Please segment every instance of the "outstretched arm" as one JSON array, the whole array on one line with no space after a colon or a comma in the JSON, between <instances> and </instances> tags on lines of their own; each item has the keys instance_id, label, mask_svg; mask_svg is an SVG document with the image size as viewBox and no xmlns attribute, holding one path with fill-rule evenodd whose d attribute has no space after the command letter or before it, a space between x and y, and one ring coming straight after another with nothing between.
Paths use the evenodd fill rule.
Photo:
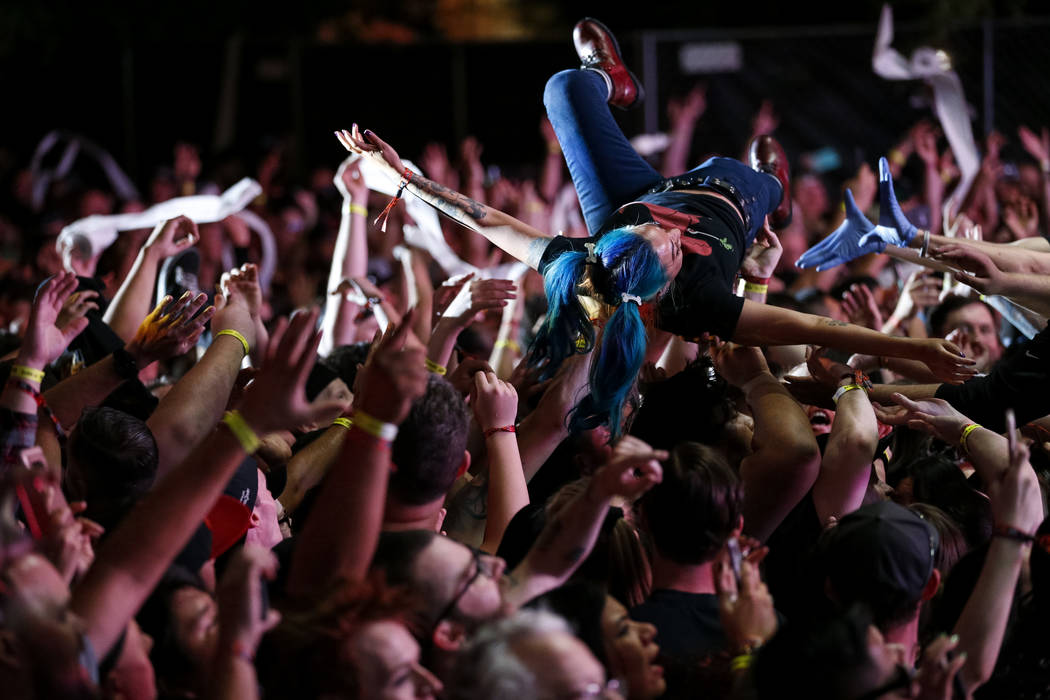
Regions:
<instances>
[{"instance_id":1,"label":"outstretched arm","mask_svg":"<svg viewBox=\"0 0 1050 700\"><path fill-rule=\"evenodd\" d=\"M611 461L596 472L585 490L551 517L521 564L510 574L511 586L506 595L508 601L518 606L564 583L593 548L613 496L619 495L632 502L662 479L662 469L658 461L668 458L666 451L654 450L637 438L626 436L617 444Z\"/></svg>"},{"instance_id":2,"label":"outstretched arm","mask_svg":"<svg viewBox=\"0 0 1050 700\"><path fill-rule=\"evenodd\" d=\"M406 189L460 224L484 236L492 243L519 260L536 268L536 261L530 262L530 248L534 241L543 241L552 237L505 213L494 209L406 169L395 150L370 131L360 132L355 124L352 132L343 131L336 134L340 141L347 150L370 157L394 178L407 179Z\"/></svg>"},{"instance_id":3,"label":"outstretched arm","mask_svg":"<svg viewBox=\"0 0 1050 700\"><path fill-rule=\"evenodd\" d=\"M917 359L922 361L943 381L959 383L973 376L974 359L963 357L957 347L942 339L910 339L891 336L858 326L828 318L755 303L746 299L732 339L736 343L756 346L798 344L812 344L831 347L849 352Z\"/></svg>"}]
</instances>

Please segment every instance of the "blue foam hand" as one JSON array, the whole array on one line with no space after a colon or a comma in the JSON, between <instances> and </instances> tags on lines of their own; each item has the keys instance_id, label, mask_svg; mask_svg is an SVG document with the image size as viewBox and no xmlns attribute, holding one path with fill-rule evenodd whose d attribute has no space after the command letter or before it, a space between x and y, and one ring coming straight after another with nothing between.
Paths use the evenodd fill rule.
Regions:
<instances>
[{"instance_id":1,"label":"blue foam hand","mask_svg":"<svg viewBox=\"0 0 1050 700\"><path fill-rule=\"evenodd\" d=\"M879 183L880 205L879 225L895 229L898 233L904 247L913 239L918 229L904 215L895 196L891 172L887 161L884 156L879 162Z\"/></svg>"},{"instance_id":2,"label":"blue foam hand","mask_svg":"<svg viewBox=\"0 0 1050 700\"><path fill-rule=\"evenodd\" d=\"M819 271L823 271L867 254L882 252L887 244L899 240L894 230L872 224L857 207L850 189L847 189L845 195L846 218L839 227L818 244L805 252L796 262L796 266L803 268L815 267ZM888 237L895 240L884 240Z\"/></svg>"}]
</instances>

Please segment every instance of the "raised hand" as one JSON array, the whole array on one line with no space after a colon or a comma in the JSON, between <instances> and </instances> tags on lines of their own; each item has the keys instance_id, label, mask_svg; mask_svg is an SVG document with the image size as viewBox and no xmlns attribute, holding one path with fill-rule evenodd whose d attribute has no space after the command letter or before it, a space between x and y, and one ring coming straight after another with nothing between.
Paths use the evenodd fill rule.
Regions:
<instances>
[{"instance_id":1,"label":"raised hand","mask_svg":"<svg viewBox=\"0 0 1050 700\"><path fill-rule=\"evenodd\" d=\"M895 196L890 168L888 160L884 157L879 159L879 194L880 202L879 225L885 227L896 230L898 236L902 243L894 243L905 247L915 236L918 230L904 215Z\"/></svg>"},{"instance_id":2,"label":"raised hand","mask_svg":"<svg viewBox=\"0 0 1050 700\"><path fill-rule=\"evenodd\" d=\"M971 421L943 399L926 399L918 401L911 400L899 393L895 393L891 396L898 406L884 407L877 404L873 404L878 420L888 425L903 425L932 435L949 444L958 444L962 431Z\"/></svg>"},{"instance_id":3,"label":"raised hand","mask_svg":"<svg viewBox=\"0 0 1050 700\"><path fill-rule=\"evenodd\" d=\"M842 303L843 310L850 322L877 331L881 330L883 323L882 314L874 295L870 288L864 284L854 284L844 293Z\"/></svg>"},{"instance_id":4,"label":"raised hand","mask_svg":"<svg viewBox=\"0 0 1050 700\"><path fill-rule=\"evenodd\" d=\"M719 559L715 581L719 604L719 611L723 629L732 653L759 646L770 639L776 632L778 623L772 597L766 585L761 579L758 566L750 557L740 562L740 580L738 585L726 551Z\"/></svg>"},{"instance_id":5,"label":"raised hand","mask_svg":"<svg viewBox=\"0 0 1050 700\"><path fill-rule=\"evenodd\" d=\"M934 338L911 341L918 347L918 352L915 358L923 362L940 381L953 384L959 384L973 377L977 372L975 359L965 357L959 348L947 340Z\"/></svg>"},{"instance_id":6,"label":"raised hand","mask_svg":"<svg viewBox=\"0 0 1050 700\"><path fill-rule=\"evenodd\" d=\"M479 319L481 314L493 309L502 309L511 300L516 298L514 281L510 280L493 279L473 280L462 289L445 310L439 323L462 329Z\"/></svg>"},{"instance_id":7,"label":"raised hand","mask_svg":"<svg viewBox=\"0 0 1050 700\"><path fill-rule=\"evenodd\" d=\"M369 189L360 171L360 161L351 155L342 161L333 179L334 184L345 200L364 205L367 201Z\"/></svg>"},{"instance_id":8,"label":"raised hand","mask_svg":"<svg viewBox=\"0 0 1050 700\"><path fill-rule=\"evenodd\" d=\"M847 189L845 195L846 218L839 227L819 243L808 250L796 261L796 265L801 268L815 267L819 271L823 271L870 253L881 253L888 244L903 246L904 242L894 229L872 224L857 207L851 190Z\"/></svg>"},{"instance_id":9,"label":"raised hand","mask_svg":"<svg viewBox=\"0 0 1050 700\"><path fill-rule=\"evenodd\" d=\"M416 309L411 309L398 324L392 324L374 346L365 365L358 373L354 405L355 410L359 409L384 422L398 424L407 416L413 401L425 393L429 374L425 368L425 349L410 331Z\"/></svg>"},{"instance_id":10,"label":"raised hand","mask_svg":"<svg viewBox=\"0 0 1050 700\"><path fill-rule=\"evenodd\" d=\"M245 420L258 436L315 422L321 417L343 409L343 403L337 400L325 400L307 401L305 391L306 380L316 360L316 351L321 335L316 326L319 311L315 308L293 314L290 321L281 320L274 331L263 363L253 382L245 391L240 409Z\"/></svg>"},{"instance_id":11,"label":"raised hand","mask_svg":"<svg viewBox=\"0 0 1050 700\"><path fill-rule=\"evenodd\" d=\"M65 350L73 339L87 327L88 319L82 316L70 322L61 330L56 323L66 301L76 288L78 281L76 275L71 272L60 272L44 282L38 290L34 299L22 345L19 351L17 364L39 369L57 359Z\"/></svg>"},{"instance_id":12,"label":"raised hand","mask_svg":"<svg viewBox=\"0 0 1050 700\"><path fill-rule=\"evenodd\" d=\"M731 343L725 343L715 351L713 359L719 374L729 383L739 388L758 375L770 371L760 348L738 345Z\"/></svg>"},{"instance_id":13,"label":"raised hand","mask_svg":"<svg viewBox=\"0 0 1050 700\"><path fill-rule=\"evenodd\" d=\"M71 294L64 303L55 323L60 330L64 330L72 323L84 317L91 310L97 311L99 307L97 303L98 292L91 290L84 290Z\"/></svg>"},{"instance_id":14,"label":"raised hand","mask_svg":"<svg viewBox=\"0 0 1050 700\"><path fill-rule=\"evenodd\" d=\"M813 378L828 387L836 387L841 380L854 375L854 371L850 366L836 362L826 357L826 348L817 348L812 351L807 359L807 366Z\"/></svg>"},{"instance_id":15,"label":"raised hand","mask_svg":"<svg viewBox=\"0 0 1050 700\"><path fill-rule=\"evenodd\" d=\"M1045 168L1046 164L1050 163L1050 130L1046 127L1042 127L1038 135L1027 126L1021 125L1018 130L1018 135L1025 150Z\"/></svg>"},{"instance_id":16,"label":"raised hand","mask_svg":"<svg viewBox=\"0 0 1050 700\"><path fill-rule=\"evenodd\" d=\"M225 571L217 589L219 629L221 647L228 650L236 649L243 653L253 654L264 634L278 624L281 618L277 610L264 610L264 600L262 592L263 580L275 580L279 563L275 555L264 548L248 544L237 551Z\"/></svg>"},{"instance_id":17,"label":"raised hand","mask_svg":"<svg viewBox=\"0 0 1050 700\"><path fill-rule=\"evenodd\" d=\"M662 481L662 468L659 462L667 459L669 455L666 450L655 450L638 438L631 436L623 436L613 449L610 461L595 472L592 478L592 487L600 498L609 498L619 496L630 502L636 500L653 486Z\"/></svg>"},{"instance_id":18,"label":"raised hand","mask_svg":"<svg viewBox=\"0 0 1050 700\"><path fill-rule=\"evenodd\" d=\"M219 330L229 329L235 330L242 334L248 342L251 349L256 347L256 323L252 315L250 302L240 285L232 285L214 297L215 309L212 331L214 336Z\"/></svg>"},{"instance_id":19,"label":"raised hand","mask_svg":"<svg viewBox=\"0 0 1050 700\"><path fill-rule=\"evenodd\" d=\"M189 351L197 342L204 330L205 326L215 313L215 307L210 307L198 314L208 297L202 293L194 297L191 292L187 292L178 300L174 302L170 296L164 298L143 321L137 330L135 335L125 348L136 360L140 369L155 361L164 360L181 355Z\"/></svg>"},{"instance_id":20,"label":"raised hand","mask_svg":"<svg viewBox=\"0 0 1050 700\"><path fill-rule=\"evenodd\" d=\"M772 276L783 253L783 248L778 237L769 226L768 216L762 227L758 232L754 242L748 251L741 265L741 271L745 276L759 278L768 278Z\"/></svg>"},{"instance_id":21,"label":"raised hand","mask_svg":"<svg viewBox=\"0 0 1050 700\"><path fill-rule=\"evenodd\" d=\"M998 478L988 484L986 489L990 502L992 515L996 525L1016 528L1025 534L1034 534L1044 518L1039 480L1029 461L1029 448L1024 442L1013 440L1011 446L1009 466L998 473Z\"/></svg>"},{"instance_id":22,"label":"raised hand","mask_svg":"<svg viewBox=\"0 0 1050 700\"><path fill-rule=\"evenodd\" d=\"M1005 279L1005 275L988 255L970 245L948 244L939 249L934 256L937 260L945 262L960 270L954 274L959 281L985 294L998 294L1002 292Z\"/></svg>"},{"instance_id":23,"label":"raised hand","mask_svg":"<svg viewBox=\"0 0 1050 700\"><path fill-rule=\"evenodd\" d=\"M399 175L404 172L405 167L396 151L388 144L382 140L371 130L360 131L358 125L354 124L350 131L344 130L335 132L336 137L348 151L366 156L381 164L393 169Z\"/></svg>"},{"instance_id":24,"label":"raised hand","mask_svg":"<svg viewBox=\"0 0 1050 700\"><path fill-rule=\"evenodd\" d=\"M471 401L476 422L483 431L514 424L517 412L517 393L510 383L500 380L493 371L480 371L474 374L474 386L471 393Z\"/></svg>"},{"instance_id":25,"label":"raised hand","mask_svg":"<svg viewBox=\"0 0 1050 700\"><path fill-rule=\"evenodd\" d=\"M200 238L197 225L192 220L185 216L179 216L157 225L145 243L144 248L155 254L159 258L165 258L176 254L194 245Z\"/></svg>"}]
</instances>

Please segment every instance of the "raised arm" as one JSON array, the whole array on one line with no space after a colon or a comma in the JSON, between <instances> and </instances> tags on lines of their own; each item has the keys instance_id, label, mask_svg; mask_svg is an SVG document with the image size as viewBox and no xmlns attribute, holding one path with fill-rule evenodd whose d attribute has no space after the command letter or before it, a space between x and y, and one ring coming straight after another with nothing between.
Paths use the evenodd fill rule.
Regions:
<instances>
[{"instance_id":1,"label":"raised arm","mask_svg":"<svg viewBox=\"0 0 1050 700\"><path fill-rule=\"evenodd\" d=\"M330 471L302 532L292 562L288 585L290 594L301 596L323 592L336 580L358 581L365 575L375 550L382 524L390 465L390 445L396 435L397 427L407 416L413 401L425 393L427 380L423 347L410 331L414 311L410 310L398 325L389 328L361 371L359 396L355 397L353 424L339 459Z\"/></svg>"},{"instance_id":2,"label":"raised arm","mask_svg":"<svg viewBox=\"0 0 1050 700\"><path fill-rule=\"evenodd\" d=\"M813 486L813 501L821 524L827 523L831 518L840 518L858 508L862 503L870 478L872 460L878 440L878 427L875 415L865 387L857 384L855 373L850 367L824 359L822 350L815 350L808 360L812 375L827 386L842 391L836 405L834 420L822 460L819 474Z\"/></svg>"},{"instance_id":3,"label":"raised arm","mask_svg":"<svg viewBox=\"0 0 1050 700\"><path fill-rule=\"evenodd\" d=\"M357 306L349 301L345 294L335 293L342 280L364 277L367 271L368 254L367 239L367 204L369 191L360 172L359 162L350 162L352 155L341 163L333 181L343 198L341 206L341 218L326 289L327 293L323 319L323 334L320 350L321 356L327 356L334 348L354 342L355 329L354 318Z\"/></svg>"},{"instance_id":4,"label":"raised arm","mask_svg":"<svg viewBox=\"0 0 1050 700\"><path fill-rule=\"evenodd\" d=\"M585 490L551 517L523 561L510 573L511 587L504 599L518 606L564 583L593 548L613 496L620 496L632 502L662 479L662 469L659 462L668 456L666 451L653 449L633 436L625 436L616 444L611 461L596 472Z\"/></svg>"},{"instance_id":5,"label":"raised arm","mask_svg":"<svg viewBox=\"0 0 1050 700\"><path fill-rule=\"evenodd\" d=\"M769 371L761 351L755 348L726 344L716 354L716 366L727 381L743 390L754 419L753 451L741 463L740 471L744 486L744 526L747 534L764 541L812 487L819 470L820 454L808 420L800 405Z\"/></svg>"},{"instance_id":6,"label":"raised arm","mask_svg":"<svg viewBox=\"0 0 1050 700\"><path fill-rule=\"evenodd\" d=\"M522 469L514 426L518 395L510 384L500 380L493 372L477 372L474 376L474 389L472 393L472 402L475 418L484 435L488 459L488 485L487 516L484 539L480 549L492 554L496 552L509 522L518 511L529 503L529 493Z\"/></svg>"},{"instance_id":7,"label":"raised arm","mask_svg":"<svg viewBox=\"0 0 1050 700\"><path fill-rule=\"evenodd\" d=\"M251 348L256 343L255 324L246 297L236 287L228 287L226 295L216 295L216 310L212 321L213 341L204 355L170 390L161 401L147 423L157 442L159 460L158 475L162 475L181 462L217 422L226 406L246 351L239 337L221 332L226 330L240 334Z\"/></svg>"},{"instance_id":8,"label":"raised arm","mask_svg":"<svg viewBox=\"0 0 1050 700\"><path fill-rule=\"evenodd\" d=\"M149 313L154 297L158 267L165 258L175 255L192 246L200 239L196 223L184 216L180 216L157 225L138 254L130 271L108 307L103 319L124 341L131 341L141 321Z\"/></svg>"},{"instance_id":9,"label":"raised arm","mask_svg":"<svg viewBox=\"0 0 1050 700\"><path fill-rule=\"evenodd\" d=\"M938 378L949 383L959 383L973 376L975 360L963 357L957 346L943 339L912 339L896 337L833 319L760 304L746 299L732 340L740 344L760 346L794 344L811 344L830 347L853 353L916 359L925 363Z\"/></svg>"},{"instance_id":10,"label":"raised arm","mask_svg":"<svg viewBox=\"0 0 1050 700\"><path fill-rule=\"evenodd\" d=\"M314 330L318 311L294 315L285 330L278 326L264 365L244 395L241 412L216 429L188 455L178 467L159 477L156 484L103 544L85 578L74 590L70 608L84 621L86 631L99 658L108 653L126 625L208 513L246 454L257 446L258 436L315 420L335 408L335 401L307 403L304 389L320 337Z\"/></svg>"},{"instance_id":11,"label":"raised arm","mask_svg":"<svg viewBox=\"0 0 1050 700\"><path fill-rule=\"evenodd\" d=\"M406 182L406 189L458 223L484 236L492 243L519 260L535 268L540 256L530 256L530 247L535 240L542 242L550 236L510 216L445 187L405 168L395 150L370 131L360 132L355 124L352 132L344 131L335 133L347 150L369 156L394 179L400 178ZM537 258L530 262L530 257Z\"/></svg>"}]
</instances>

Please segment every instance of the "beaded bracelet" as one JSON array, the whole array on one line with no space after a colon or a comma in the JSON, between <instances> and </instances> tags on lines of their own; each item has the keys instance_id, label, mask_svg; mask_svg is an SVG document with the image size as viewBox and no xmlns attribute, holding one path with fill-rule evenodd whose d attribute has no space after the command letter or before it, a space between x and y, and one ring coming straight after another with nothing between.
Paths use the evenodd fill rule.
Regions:
<instances>
[{"instance_id":1,"label":"beaded bracelet","mask_svg":"<svg viewBox=\"0 0 1050 700\"><path fill-rule=\"evenodd\" d=\"M246 453L250 455L255 453L261 446L261 441L256 433L247 423L239 412L235 410L225 412L222 422L237 440Z\"/></svg>"},{"instance_id":2,"label":"beaded bracelet","mask_svg":"<svg viewBox=\"0 0 1050 700\"><path fill-rule=\"evenodd\" d=\"M230 336L238 340L241 344L244 352L244 356L248 356L250 353L250 346L246 338L239 332L233 329L224 329L216 332L216 337L225 335Z\"/></svg>"}]
</instances>

